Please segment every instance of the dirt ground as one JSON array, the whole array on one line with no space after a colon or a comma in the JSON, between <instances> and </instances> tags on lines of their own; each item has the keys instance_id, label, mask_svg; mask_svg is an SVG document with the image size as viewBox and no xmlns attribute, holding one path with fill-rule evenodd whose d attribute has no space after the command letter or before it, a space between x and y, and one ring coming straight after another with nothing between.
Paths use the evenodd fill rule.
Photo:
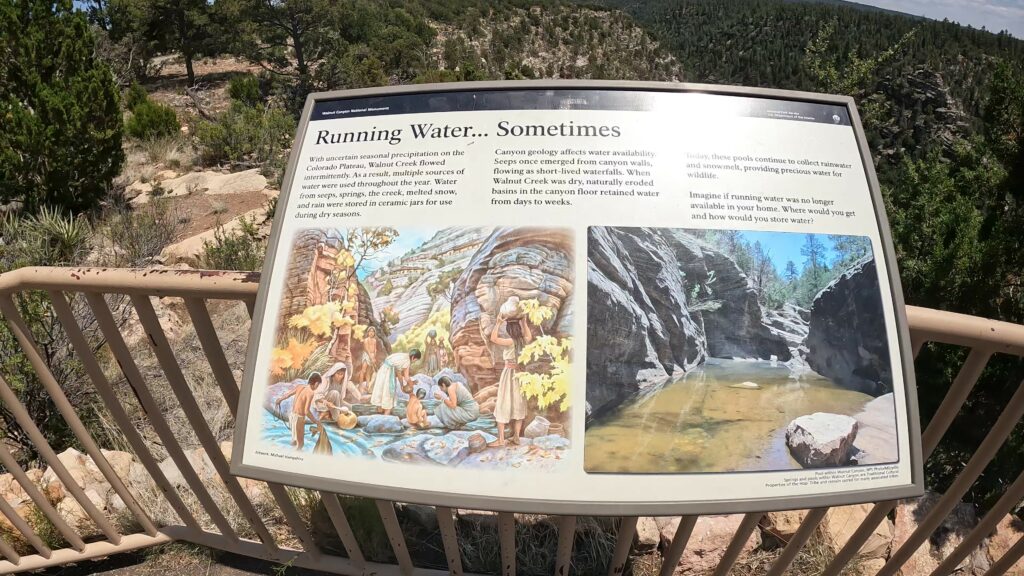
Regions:
<instances>
[{"instance_id":1,"label":"dirt ground","mask_svg":"<svg viewBox=\"0 0 1024 576\"><path fill-rule=\"evenodd\" d=\"M327 573L283 566L242 556L216 552L196 545L175 543L139 552L122 554L104 559L59 567L35 573L40 576L83 576L90 575L113 576L157 576L178 575L201 576L242 576L257 575L280 576L327 576Z\"/></svg>"},{"instance_id":2,"label":"dirt ground","mask_svg":"<svg viewBox=\"0 0 1024 576\"><path fill-rule=\"evenodd\" d=\"M167 198L169 209L178 216L182 226L174 241L179 241L215 228L219 224L223 224L237 216L258 208L265 207L269 198L263 191L251 191L231 194L207 194L203 193Z\"/></svg>"},{"instance_id":3,"label":"dirt ground","mask_svg":"<svg viewBox=\"0 0 1024 576\"><path fill-rule=\"evenodd\" d=\"M226 91L228 81L234 76L246 73L258 74L261 68L242 59L229 57L225 58L207 58L193 62L196 76L196 85L195 90L205 111L212 114L223 112L228 107L229 101ZM155 77L142 85L154 100L174 107L179 114L198 115L194 100L184 92L187 85L187 78L183 61L177 56L158 59L159 72Z\"/></svg>"}]
</instances>

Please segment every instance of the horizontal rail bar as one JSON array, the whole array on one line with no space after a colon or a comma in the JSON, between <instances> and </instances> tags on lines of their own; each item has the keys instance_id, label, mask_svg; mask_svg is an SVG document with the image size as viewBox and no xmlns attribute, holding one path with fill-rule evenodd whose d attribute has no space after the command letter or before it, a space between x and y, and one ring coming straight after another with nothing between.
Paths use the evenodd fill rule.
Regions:
<instances>
[{"instance_id":1,"label":"horizontal rail bar","mask_svg":"<svg viewBox=\"0 0 1024 576\"><path fill-rule=\"evenodd\" d=\"M215 271L168 268L130 269L100 268L24 267L0 275L0 294L32 289L49 290L55 289L91 293L110 293L184 297L193 296L215 299L241 299L254 297L258 289L260 272Z\"/></svg>"},{"instance_id":2,"label":"horizontal rail bar","mask_svg":"<svg viewBox=\"0 0 1024 576\"><path fill-rule=\"evenodd\" d=\"M916 338L932 341L968 347L985 346L996 352L1024 356L1024 325L1015 324L950 312L912 306L906 306L908 323Z\"/></svg>"},{"instance_id":3,"label":"horizontal rail bar","mask_svg":"<svg viewBox=\"0 0 1024 576\"><path fill-rule=\"evenodd\" d=\"M80 552L70 548L55 550L49 558L37 555L25 556L21 557L21 562L16 565L9 562L0 562L0 574L9 574L17 572L40 570L45 568L100 558L172 542L174 538L162 533L151 536L142 533L123 536L119 544L114 544L108 541L99 541L85 544Z\"/></svg>"}]
</instances>

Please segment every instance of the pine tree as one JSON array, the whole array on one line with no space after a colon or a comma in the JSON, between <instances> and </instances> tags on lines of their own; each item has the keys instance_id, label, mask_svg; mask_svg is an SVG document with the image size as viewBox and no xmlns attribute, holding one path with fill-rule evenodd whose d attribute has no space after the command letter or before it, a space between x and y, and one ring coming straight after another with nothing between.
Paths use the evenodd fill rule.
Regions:
<instances>
[{"instance_id":1,"label":"pine tree","mask_svg":"<svg viewBox=\"0 0 1024 576\"><path fill-rule=\"evenodd\" d=\"M92 207L105 195L123 163L122 138L122 121L117 90L110 69L94 56L94 42L84 13L74 10L71 1L26 0L21 2L0 4L0 84L0 201L21 201L25 210L33 212L46 205L76 211Z\"/></svg>"},{"instance_id":2,"label":"pine tree","mask_svg":"<svg viewBox=\"0 0 1024 576\"><path fill-rule=\"evenodd\" d=\"M186 68L188 86L195 86L194 58L199 55L215 55L218 51L215 41L216 35L213 30L212 13L212 5L206 0L155 0L150 4L145 36L161 49L181 52Z\"/></svg>"}]
</instances>

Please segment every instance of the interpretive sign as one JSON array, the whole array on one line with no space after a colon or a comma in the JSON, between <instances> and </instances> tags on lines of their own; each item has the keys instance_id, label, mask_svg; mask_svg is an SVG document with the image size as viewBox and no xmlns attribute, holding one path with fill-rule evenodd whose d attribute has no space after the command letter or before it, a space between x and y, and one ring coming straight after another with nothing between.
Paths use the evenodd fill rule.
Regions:
<instances>
[{"instance_id":1,"label":"interpretive sign","mask_svg":"<svg viewBox=\"0 0 1024 576\"><path fill-rule=\"evenodd\" d=\"M642 83L516 82L434 85L316 94L307 101L280 197L253 322L232 461L235 474L340 493L453 506L557 513L618 514L713 513L841 504L913 496L923 492L922 463L913 373L902 296L882 202L853 102L845 97L724 87Z\"/></svg>"}]
</instances>

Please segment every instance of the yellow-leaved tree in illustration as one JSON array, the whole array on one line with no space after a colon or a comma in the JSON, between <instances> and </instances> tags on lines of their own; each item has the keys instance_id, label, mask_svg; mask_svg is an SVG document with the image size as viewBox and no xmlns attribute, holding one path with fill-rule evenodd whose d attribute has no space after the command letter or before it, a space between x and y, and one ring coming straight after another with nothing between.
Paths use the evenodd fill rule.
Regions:
<instances>
[{"instance_id":1,"label":"yellow-leaved tree in illustration","mask_svg":"<svg viewBox=\"0 0 1024 576\"><path fill-rule=\"evenodd\" d=\"M287 321L287 329L282 329L278 336L278 346L272 350L271 372L274 376L289 379L327 368L332 362L351 361L351 344L354 339L362 340L368 326L358 324L359 312L359 281L356 273L362 264L392 244L398 235L398 230L388 227L352 228L341 238L326 239L317 249L310 277L311 297L319 299L321 303L310 304Z\"/></svg>"},{"instance_id":2,"label":"yellow-leaved tree in illustration","mask_svg":"<svg viewBox=\"0 0 1024 576\"><path fill-rule=\"evenodd\" d=\"M550 307L541 305L537 299L520 301L520 309L527 317L531 325L537 326L541 331L541 335L523 347L517 361L524 366L544 361L548 367L540 372L525 371L517 371L515 376L526 398L536 400L538 408L546 410L552 407L563 413L567 411L571 404L571 392L570 369L573 345L572 337L557 338L543 333L542 323L554 317L554 310Z\"/></svg>"}]
</instances>

